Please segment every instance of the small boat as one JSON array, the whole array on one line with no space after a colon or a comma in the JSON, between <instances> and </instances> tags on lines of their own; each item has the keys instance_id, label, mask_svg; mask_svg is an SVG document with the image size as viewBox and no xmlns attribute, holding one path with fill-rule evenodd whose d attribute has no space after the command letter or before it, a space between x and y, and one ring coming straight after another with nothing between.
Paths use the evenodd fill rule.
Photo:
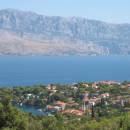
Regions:
<instances>
[{"instance_id":1,"label":"small boat","mask_svg":"<svg viewBox=\"0 0 130 130\"><path fill-rule=\"evenodd\" d=\"M19 106L23 106L22 102L21 104L20 102Z\"/></svg>"},{"instance_id":2,"label":"small boat","mask_svg":"<svg viewBox=\"0 0 130 130\"><path fill-rule=\"evenodd\" d=\"M38 109L38 111L42 112L42 109Z\"/></svg>"}]
</instances>

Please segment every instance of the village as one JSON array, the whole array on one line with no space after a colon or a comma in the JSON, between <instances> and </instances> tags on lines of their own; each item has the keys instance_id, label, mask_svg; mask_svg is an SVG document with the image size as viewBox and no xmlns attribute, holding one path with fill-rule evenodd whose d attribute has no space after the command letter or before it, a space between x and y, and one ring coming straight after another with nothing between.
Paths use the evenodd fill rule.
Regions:
<instances>
[{"instance_id":1,"label":"village","mask_svg":"<svg viewBox=\"0 0 130 130\"><path fill-rule=\"evenodd\" d=\"M35 107L40 111L41 111L51 114L49 115L54 115L58 113L65 114L63 115L69 114L80 117L85 115L95 118L93 117L107 116L115 114L115 115L124 112L130 111L130 83L125 81L126 82L121 83L113 81L99 81L101 82L86 83L88 82L76 83L69 85L49 84L45 86L41 85L33 87L14 87L13 90L13 98L12 102L17 105L21 107L24 105L30 105Z\"/></svg>"}]
</instances>

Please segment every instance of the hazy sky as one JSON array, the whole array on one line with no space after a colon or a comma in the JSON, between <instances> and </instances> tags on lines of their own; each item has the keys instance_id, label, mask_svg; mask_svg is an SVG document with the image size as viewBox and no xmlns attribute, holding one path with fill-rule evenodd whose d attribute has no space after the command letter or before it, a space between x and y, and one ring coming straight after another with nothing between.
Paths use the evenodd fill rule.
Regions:
<instances>
[{"instance_id":1,"label":"hazy sky","mask_svg":"<svg viewBox=\"0 0 130 130\"><path fill-rule=\"evenodd\" d=\"M120 23L130 23L130 0L0 0L0 9L11 8L15 9L26 10L35 12L46 15L57 16L78 16L85 17L89 19L95 19L109 22Z\"/></svg>"}]
</instances>

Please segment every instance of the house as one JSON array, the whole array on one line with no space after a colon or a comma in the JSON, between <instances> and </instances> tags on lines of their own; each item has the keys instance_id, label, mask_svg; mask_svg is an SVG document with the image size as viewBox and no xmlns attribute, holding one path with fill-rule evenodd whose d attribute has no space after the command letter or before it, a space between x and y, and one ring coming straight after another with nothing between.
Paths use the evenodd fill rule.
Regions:
<instances>
[{"instance_id":1,"label":"house","mask_svg":"<svg viewBox=\"0 0 130 130\"><path fill-rule=\"evenodd\" d=\"M29 97L33 95L31 94L27 94L28 97L29 95Z\"/></svg>"},{"instance_id":2,"label":"house","mask_svg":"<svg viewBox=\"0 0 130 130\"><path fill-rule=\"evenodd\" d=\"M74 102L70 102L65 105L71 107L75 107L79 106L79 103Z\"/></svg>"},{"instance_id":3,"label":"house","mask_svg":"<svg viewBox=\"0 0 130 130\"><path fill-rule=\"evenodd\" d=\"M115 81L101 81L98 83L105 85L114 85L115 84L120 85L120 83Z\"/></svg>"},{"instance_id":4,"label":"house","mask_svg":"<svg viewBox=\"0 0 130 130\"><path fill-rule=\"evenodd\" d=\"M51 90L51 85L49 83L46 88L47 90Z\"/></svg>"},{"instance_id":5,"label":"house","mask_svg":"<svg viewBox=\"0 0 130 130\"><path fill-rule=\"evenodd\" d=\"M57 111L61 111L62 109L62 107L58 106L54 106L54 109Z\"/></svg>"},{"instance_id":6,"label":"house","mask_svg":"<svg viewBox=\"0 0 130 130\"><path fill-rule=\"evenodd\" d=\"M95 89L99 88L97 84L98 83L92 83L92 88L96 88Z\"/></svg>"},{"instance_id":7,"label":"house","mask_svg":"<svg viewBox=\"0 0 130 130\"><path fill-rule=\"evenodd\" d=\"M109 93L106 93L99 95L103 98L108 98L110 96Z\"/></svg>"},{"instance_id":8,"label":"house","mask_svg":"<svg viewBox=\"0 0 130 130\"><path fill-rule=\"evenodd\" d=\"M90 86L86 83L85 83L80 84L84 87L86 87L86 88Z\"/></svg>"},{"instance_id":9,"label":"house","mask_svg":"<svg viewBox=\"0 0 130 130\"><path fill-rule=\"evenodd\" d=\"M36 97L32 94L30 93L26 95L26 98L29 99L33 97L33 98Z\"/></svg>"},{"instance_id":10,"label":"house","mask_svg":"<svg viewBox=\"0 0 130 130\"><path fill-rule=\"evenodd\" d=\"M55 106L57 106L61 107L62 110L64 110L66 106L66 103L61 101L57 101L55 104Z\"/></svg>"},{"instance_id":11,"label":"house","mask_svg":"<svg viewBox=\"0 0 130 130\"><path fill-rule=\"evenodd\" d=\"M89 100L89 104L94 106L99 103L101 102L101 98L92 98Z\"/></svg>"},{"instance_id":12,"label":"house","mask_svg":"<svg viewBox=\"0 0 130 130\"><path fill-rule=\"evenodd\" d=\"M50 92L49 96L51 96L57 92L59 90L50 90Z\"/></svg>"},{"instance_id":13,"label":"house","mask_svg":"<svg viewBox=\"0 0 130 130\"><path fill-rule=\"evenodd\" d=\"M130 87L130 84L127 84L128 87Z\"/></svg>"},{"instance_id":14,"label":"house","mask_svg":"<svg viewBox=\"0 0 130 130\"><path fill-rule=\"evenodd\" d=\"M89 102L89 98L85 96L83 99L83 102L87 102L85 103Z\"/></svg>"},{"instance_id":15,"label":"house","mask_svg":"<svg viewBox=\"0 0 130 130\"><path fill-rule=\"evenodd\" d=\"M69 113L67 114L73 114L77 116L81 116L85 113L83 111L79 110L72 109L68 109L61 112L64 114L67 113L65 114Z\"/></svg>"},{"instance_id":16,"label":"house","mask_svg":"<svg viewBox=\"0 0 130 130\"><path fill-rule=\"evenodd\" d=\"M79 90L78 89L78 87L76 86L71 86L72 87L69 87L75 91Z\"/></svg>"},{"instance_id":17,"label":"house","mask_svg":"<svg viewBox=\"0 0 130 130\"><path fill-rule=\"evenodd\" d=\"M130 90L130 84L127 84L128 89Z\"/></svg>"},{"instance_id":18,"label":"house","mask_svg":"<svg viewBox=\"0 0 130 130\"><path fill-rule=\"evenodd\" d=\"M58 112L62 110L62 108L58 106L47 105L46 110L50 112Z\"/></svg>"},{"instance_id":19,"label":"house","mask_svg":"<svg viewBox=\"0 0 130 130\"><path fill-rule=\"evenodd\" d=\"M57 87L56 86L52 84L48 84L46 88L49 90L56 90Z\"/></svg>"},{"instance_id":20,"label":"house","mask_svg":"<svg viewBox=\"0 0 130 130\"><path fill-rule=\"evenodd\" d=\"M47 105L46 108L47 110L51 110L55 107L51 105Z\"/></svg>"}]
</instances>

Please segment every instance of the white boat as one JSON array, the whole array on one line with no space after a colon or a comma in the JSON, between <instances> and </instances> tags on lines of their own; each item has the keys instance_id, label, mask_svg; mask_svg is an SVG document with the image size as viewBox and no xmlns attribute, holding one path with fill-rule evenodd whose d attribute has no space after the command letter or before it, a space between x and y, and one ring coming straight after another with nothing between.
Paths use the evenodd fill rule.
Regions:
<instances>
[{"instance_id":1,"label":"white boat","mask_svg":"<svg viewBox=\"0 0 130 130\"><path fill-rule=\"evenodd\" d=\"M38 111L42 112L42 109L38 109Z\"/></svg>"}]
</instances>

